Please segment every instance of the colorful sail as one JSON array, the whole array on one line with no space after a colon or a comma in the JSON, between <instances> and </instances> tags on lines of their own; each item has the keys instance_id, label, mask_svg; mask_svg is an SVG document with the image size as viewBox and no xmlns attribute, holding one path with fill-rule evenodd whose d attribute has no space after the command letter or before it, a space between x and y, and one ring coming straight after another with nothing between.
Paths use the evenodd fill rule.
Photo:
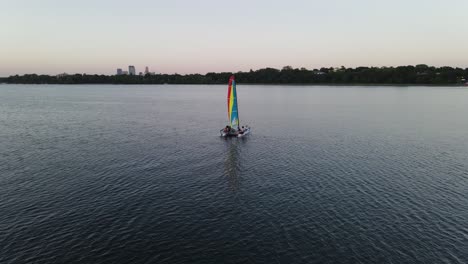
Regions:
<instances>
[{"instance_id":1,"label":"colorful sail","mask_svg":"<svg viewBox=\"0 0 468 264\"><path fill-rule=\"evenodd\" d=\"M236 128L239 126L239 117L238 113L237 96L235 78L234 76L231 76L229 80L228 92L227 99L228 113L228 117L229 123L231 127Z\"/></svg>"}]
</instances>

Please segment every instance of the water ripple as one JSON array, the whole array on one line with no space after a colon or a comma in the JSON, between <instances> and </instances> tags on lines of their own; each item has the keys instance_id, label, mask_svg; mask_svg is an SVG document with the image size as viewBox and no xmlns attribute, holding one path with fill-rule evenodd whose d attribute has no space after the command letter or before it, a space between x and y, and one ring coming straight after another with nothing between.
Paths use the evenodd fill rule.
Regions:
<instances>
[{"instance_id":1,"label":"water ripple","mask_svg":"<svg viewBox=\"0 0 468 264\"><path fill-rule=\"evenodd\" d=\"M0 90L0 121L2 125L0 151L0 263L367 263L467 263L468 226L468 161L466 123L459 112L450 112L436 101L442 95L432 97L435 90L382 88L377 90L354 88L270 88L290 101L298 101L296 105L285 105L273 97L264 105L266 87L251 87L250 95L243 103L245 115L255 121L254 133L244 139L221 139L212 128L224 125L220 120L225 117L213 109L223 108L225 86L202 86L192 89L177 86L159 87L81 86L71 94L66 87L39 87L19 86L13 90ZM420 109L391 100L394 93L409 97ZM364 103L388 97L391 112L380 104ZM444 100L462 96L462 90L449 90ZM346 102L342 96L352 91L362 96ZM426 93L427 106L418 103L421 93Z\"/></svg>"}]
</instances>

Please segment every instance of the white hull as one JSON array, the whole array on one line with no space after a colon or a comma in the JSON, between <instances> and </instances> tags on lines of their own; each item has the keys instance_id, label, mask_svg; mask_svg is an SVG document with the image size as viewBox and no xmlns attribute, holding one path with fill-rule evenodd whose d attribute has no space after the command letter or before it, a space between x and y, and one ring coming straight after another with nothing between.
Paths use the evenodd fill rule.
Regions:
<instances>
[{"instance_id":1,"label":"white hull","mask_svg":"<svg viewBox=\"0 0 468 264\"><path fill-rule=\"evenodd\" d=\"M251 129L250 128L246 128L248 129L245 129L244 133L236 135L238 136L236 137L243 137L249 134Z\"/></svg>"}]
</instances>

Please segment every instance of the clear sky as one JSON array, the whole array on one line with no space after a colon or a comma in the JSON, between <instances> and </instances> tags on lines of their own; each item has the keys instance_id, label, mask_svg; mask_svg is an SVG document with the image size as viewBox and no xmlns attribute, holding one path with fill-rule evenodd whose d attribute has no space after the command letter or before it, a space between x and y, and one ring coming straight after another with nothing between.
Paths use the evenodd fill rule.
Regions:
<instances>
[{"instance_id":1,"label":"clear sky","mask_svg":"<svg viewBox=\"0 0 468 264\"><path fill-rule=\"evenodd\" d=\"M167 73L205 73L211 71L244 71L266 67L280 68L286 65L309 68L337 66L386 66L413 65L423 63L438 66L449 66L468 67L468 0L319 0L238 0L234 1L214 0L139 0L135 1L125 0L0 0L0 76L29 73L94 73L113 74L116 68L125 68L129 65L135 65L138 71L143 71L144 66L149 66L151 71Z\"/></svg>"}]
</instances>

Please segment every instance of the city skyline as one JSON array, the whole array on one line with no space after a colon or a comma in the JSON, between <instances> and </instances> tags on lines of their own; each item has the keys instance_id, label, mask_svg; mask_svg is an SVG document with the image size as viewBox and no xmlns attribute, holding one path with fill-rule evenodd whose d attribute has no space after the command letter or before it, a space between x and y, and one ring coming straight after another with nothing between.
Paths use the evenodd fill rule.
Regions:
<instances>
[{"instance_id":1,"label":"city skyline","mask_svg":"<svg viewBox=\"0 0 468 264\"><path fill-rule=\"evenodd\" d=\"M115 72L115 75L137 75L137 71L138 73L138 75L143 75L150 74L155 75L155 72L150 72L148 66L145 66L145 68L144 72L140 71L139 73L137 70L137 66L131 65L128 66L128 71L126 71L121 68L117 68Z\"/></svg>"},{"instance_id":2,"label":"city skyline","mask_svg":"<svg viewBox=\"0 0 468 264\"><path fill-rule=\"evenodd\" d=\"M48 74L68 73L115 74L115 70L126 65L139 65L140 70L147 66L161 73L200 73L229 71L234 72L268 67L281 68L286 65L311 69L322 67L392 66L425 64L437 66L468 67L468 36L465 32L467 24L464 12L468 7L468 2L460 0L440 1L379 1L361 0L350 2L336 0L324 2L318 1L238 1L235 5L211 0L193 2L177 1L170 2L142 0L136 4L123 1L102 1L98 3L88 0L73 3L54 0L47 0L39 2L27 1L8 2L0 11L0 33L3 37L0 49L0 76L29 73Z\"/></svg>"}]
</instances>

